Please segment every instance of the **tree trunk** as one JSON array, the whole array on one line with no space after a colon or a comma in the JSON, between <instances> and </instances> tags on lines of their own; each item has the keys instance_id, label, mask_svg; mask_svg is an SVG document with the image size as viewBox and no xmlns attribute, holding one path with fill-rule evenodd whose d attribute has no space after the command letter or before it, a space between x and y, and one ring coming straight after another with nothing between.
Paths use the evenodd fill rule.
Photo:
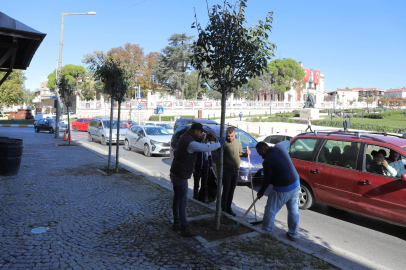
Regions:
<instances>
[{"instance_id":1,"label":"tree trunk","mask_svg":"<svg viewBox=\"0 0 406 270\"><path fill-rule=\"evenodd\" d=\"M112 142L111 137L112 139L112 126L111 124L113 120L113 115L114 101L113 97L109 97L111 98L111 106L110 121L109 137L110 137L109 143L109 147L108 162L108 170L110 170L111 158Z\"/></svg>"},{"instance_id":2,"label":"tree trunk","mask_svg":"<svg viewBox=\"0 0 406 270\"><path fill-rule=\"evenodd\" d=\"M197 100L198 96L199 85L200 73L199 71L197 78L197 84L196 91L196 95L195 99Z\"/></svg>"},{"instance_id":3,"label":"tree trunk","mask_svg":"<svg viewBox=\"0 0 406 270\"><path fill-rule=\"evenodd\" d=\"M184 95L184 89L185 79L185 75L183 72L181 82L181 98L183 101Z\"/></svg>"},{"instance_id":4,"label":"tree trunk","mask_svg":"<svg viewBox=\"0 0 406 270\"><path fill-rule=\"evenodd\" d=\"M119 171L119 146L120 124L121 105L121 102L119 102L118 105L118 116L117 129L116 146L116 173L120 172ZM110 140L112 139L111 137Z\"/></svg>"},{"instance_id":5,"label":"tree trunk","mask_svg":"<svg viewBox=\"0 0 406 270\"><path fill-rule=\"evenodd\" d=\"M220 230L221 205L222 198L221 197L222 184L223 176L223 167L224 151L224 147L220 147L220 153L219 164L217 164L218 173L217 194L216 210L215 217L215 226L216 230ZM222 89L221 110L221 117L220 134L220 138L224 138L225 134L224 130L225 122L226 104L227 94L225 89Z\"/></svg>"}]
</instances>

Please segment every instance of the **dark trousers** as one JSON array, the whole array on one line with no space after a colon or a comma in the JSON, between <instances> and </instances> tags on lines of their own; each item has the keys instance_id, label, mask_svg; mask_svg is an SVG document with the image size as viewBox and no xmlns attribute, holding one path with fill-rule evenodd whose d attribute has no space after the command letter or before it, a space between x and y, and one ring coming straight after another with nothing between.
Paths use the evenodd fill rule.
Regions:
<instances>
[{"instance_id":1,"label":"dark trousers","mask_svg":"<svg viewBox=\"0 0 406 270\"><path fill-rule=\"evenodd\" d=\"M188 224L187 220L186 209L187 203L188 183L188 179L185 179L181 178L171 175L170 177L173 184L174 195L172 208L173 208L174 223L181 223L182 229L187 229Z\"/></svg>"},{"instance_id":2,"label":"dark trousers","mask_svg":"<svg viewBox=\"0 0 406 270\"><path fill-rule=\"evenodd\" d=\"M194 199L198 199L200 201L204 202L206 201L208 173L209 171L209 167L207 166L202 166L202 168L196 168L195 166L195 172L193 173L194 179ZM200 184L200 192L199 189L199 182Z\"/></svg>"},{"instance_id":3,"label":"dark trousers","mask_svg":"<svg viewBox=\"0 0 406 270\"><path fill-rule=\"evenodd\" d=\"M308 125L307 129L305 130L306 132L309 128L311 133L312 131L313 133L311 126L312 125Z\"/></svg>"},{"instance_id":4,"label":"dark trousers","mask_svg":"<svg viewBox=\"0 0 406 270\"><path fill-rule=\"evenodd\" d=\"M238 170L226 169L225 167L223 170L223 180L222 205L222 209L223 211L227 211L231 210L231 207L233 199L234 192L237 185L238 177Z\"/></svg>"}]
</instances>

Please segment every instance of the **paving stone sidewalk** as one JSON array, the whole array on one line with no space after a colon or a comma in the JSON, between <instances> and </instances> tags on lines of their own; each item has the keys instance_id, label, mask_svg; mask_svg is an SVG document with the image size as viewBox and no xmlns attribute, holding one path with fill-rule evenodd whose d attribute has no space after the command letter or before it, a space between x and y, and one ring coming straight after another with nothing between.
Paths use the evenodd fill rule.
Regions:
<instances>
[{"instance_id":1,"label":"paving stone sidewalk","mask_svg":"<svg viewBox=\"0 0 406 270\"><path fill-rule=\"evenodd\" d=\"M16 136L2 133L7 136L23 139L25 148L20 170L17 176L0 176L0 269L7 269L330 269L334 266L285 244L268 235L261 235L248 239L240 239L207 248L194 238L183 238L176 232L171 229L171 205L173 192L151 181L140 173L134 172L106 176L95 170L105 168L107 163L106 159L84 148L77 146L56 146L60 141L47 134L24 134ZM212 210L190 199L187 211L189 217L214 214ZM37 234L31 231L39 227L49 228L46 232Z\"/></svg>"}]
</instances>

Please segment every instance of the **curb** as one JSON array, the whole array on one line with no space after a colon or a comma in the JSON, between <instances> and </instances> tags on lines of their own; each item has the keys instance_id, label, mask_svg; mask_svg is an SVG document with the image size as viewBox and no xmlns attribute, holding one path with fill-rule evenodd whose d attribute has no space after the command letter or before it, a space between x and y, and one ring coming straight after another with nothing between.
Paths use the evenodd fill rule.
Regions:
<instances>
[{"instance_id":1,"label":"curb","mask_svg":"<svg viewBox=\"0 0 406 270\"><path fill-rule=\"evenodd\" d=\"M35 126L32 124L0 124L0 127L31 127L31 128Z\"/></svg>"}]
</instances>

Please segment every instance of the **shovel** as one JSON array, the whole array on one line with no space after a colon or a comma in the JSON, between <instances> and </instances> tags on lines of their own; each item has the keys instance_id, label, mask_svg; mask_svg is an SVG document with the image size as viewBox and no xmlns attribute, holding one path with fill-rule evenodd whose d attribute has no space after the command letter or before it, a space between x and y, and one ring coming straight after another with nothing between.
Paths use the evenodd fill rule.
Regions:
<instances>
[{"instance_id":1,"label":"shovel","mask_svg":"<svg viewBox=\"0 0 406 270\"><path fill-rule=\"evenodd\" d=\"M249 171L250 180L251 184L252 196L253 201L254 201L254 197L253 184L251 170L251 168L250 155L248 155ZM255 221L256 222L258 222L257 217L255 203L254 205ZM249 150L249 148L247 145L247 150Z\"/></svg>"},{"instance_id":2,"label":"shovel","mask_svg":"<svg viewBox=\"0 0 406 270\"><path fill-rule=\"evenodd\" d=\"M253 206L254 206L258 199L258 197L257 197L250 206L243 216L238 222L237 224L232 227L233 232L234 231L238 228L240 224L244 219L250 211Z\"/></svg>"}]
</instances>

